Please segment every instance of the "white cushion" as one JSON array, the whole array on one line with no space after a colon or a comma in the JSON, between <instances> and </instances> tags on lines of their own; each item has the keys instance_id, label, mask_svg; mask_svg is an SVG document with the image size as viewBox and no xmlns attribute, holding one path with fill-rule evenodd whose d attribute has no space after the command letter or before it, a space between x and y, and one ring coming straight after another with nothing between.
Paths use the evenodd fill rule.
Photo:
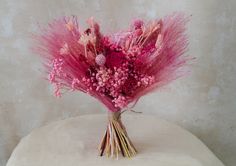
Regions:
<instances>
[{"instance_id":1,"label":"white cushion","mask_svg":"<svg viewBox=\"0 0 236 166\"><path fill-rule=\"evenodd\" d=\"M6 166L94 166L92 165L101 166L169 166L223 166L222 162L197 138L189 132L182 128L166 121L156 118L158 117L136 114L122 114L122 120L125 125L129 135L138 152L137 156L131 159L120 157L119 160L107 158L106 155L102 157L98 156L98 145L106 128L107 116L105 115L87 115L55 122L43 127L36 129L27 136L22 139L12 154Z\"/></svg>"}]
</instances>

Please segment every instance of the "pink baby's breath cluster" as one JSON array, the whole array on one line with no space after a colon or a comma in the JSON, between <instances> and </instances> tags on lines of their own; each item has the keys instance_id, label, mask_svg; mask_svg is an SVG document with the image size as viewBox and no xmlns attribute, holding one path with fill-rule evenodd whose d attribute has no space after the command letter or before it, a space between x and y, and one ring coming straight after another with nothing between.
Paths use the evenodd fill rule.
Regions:
<instances>
[{"instance_id":1,"label":"pink baby's breath cluster","mask_svg":"<svg viewBox=\"0 0 236 166\"><path fill-rule=\"evenodd\" d=\"M176 13L162 19L154 20L147 22L140 20L135 20L128 29L109 35L105 35L100 32L100 27L92 18L87 21L89 27L82 31L78 24L77 18L73 17L58 19L49 24L48 28L42 30L42 34L36 36L39 43L36 50L42 55L45 60L45 67L49 75L48 80L55 85L55 96L61 97L60 89L65 89L82 91L93 96L103 103L110 111L119 111L126 107L129 103L134 102L147 93L164 85L180 76L178 71L190 59L183 55L186 50L188 42L185 32L185 25L188 20L183 14Z\"/></svg>"},{"instance_id":2,"label":"pink baby's breath cluster","mask_svg":"<svg viewBox=\"0 0 236 166\"><path fill-rule=\"evenodd\" d=\"M62 58L56 58L52 60L51 66L51 70L49 76L49 80L51 83L56 82L55 80L56 76L61 76L66 73L63 72L63 64L64 62Z\"/></svg>"}]
</instances>

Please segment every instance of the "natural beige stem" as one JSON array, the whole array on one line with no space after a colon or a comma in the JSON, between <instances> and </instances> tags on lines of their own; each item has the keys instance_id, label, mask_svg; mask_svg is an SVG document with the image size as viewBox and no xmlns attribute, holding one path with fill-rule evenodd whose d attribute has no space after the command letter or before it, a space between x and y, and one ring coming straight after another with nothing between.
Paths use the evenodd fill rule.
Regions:
<instances>
[{"instance_id":1,"label":"natural beige stem","mask_svg":"<svg viewBox=\"0 0 236 166\"><path fill-rule=\"evenodd\" d=\"M99 155L102 156L106 153L107 157L114 157L116 156L118 158L120 152L125 157L133 157L137 152L137 151L130 140L128 136L125 128L121 121L121 112L109 112L108 115L108 123L107 128L101 142L99 146Z\"/></svg>"}]
</instances>

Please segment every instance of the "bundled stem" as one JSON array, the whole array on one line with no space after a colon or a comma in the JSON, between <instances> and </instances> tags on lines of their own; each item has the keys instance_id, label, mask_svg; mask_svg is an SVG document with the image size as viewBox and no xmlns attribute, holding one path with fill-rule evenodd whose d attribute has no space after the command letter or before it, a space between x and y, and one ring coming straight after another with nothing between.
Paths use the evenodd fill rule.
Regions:
<instances>
[{"instance_id":1,"label":"bundled stem","mask_svg":"<svg viewBox=\"0 0 236 166\"><path fill-rule=\"evenodd\" d=\"M119 112L109 112L108 115L108 123L107 128L101 142L99 146L99 155L102 156L103 156L105 153L107 157L114 157L116 156L118 158L120 151L124 158L125 157L131 158L137 153L137 151L130 140L128 136L125 128L121 121L121 113Z\"/></svg>"}]
</instances>

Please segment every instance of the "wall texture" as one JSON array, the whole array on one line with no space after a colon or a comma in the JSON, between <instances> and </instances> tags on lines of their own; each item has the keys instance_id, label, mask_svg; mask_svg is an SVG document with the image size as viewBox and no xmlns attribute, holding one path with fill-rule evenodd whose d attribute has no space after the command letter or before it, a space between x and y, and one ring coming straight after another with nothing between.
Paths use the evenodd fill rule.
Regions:
<instances>
[{"instance_id":1,"label":"wall texture","mask_svg":"<svg viewBox=\"0 0 236 166\"><path fill-rule=\"evenodd\" d=\"M189 53L197 58L192 68L192 73L187 77L181 79L160 90L141 99L135 109L146 114L153 114L178 124L186 128L197 136L228 166L234 166L236 162L236 101L236 54L236 0L230 0L225 1L219 0L129 0L49 0L0 0L0 113L0 165L3 166L21 137L26 135L34 128L59 119L90 113L104 113L105 108L94 99L81 93L65 94L63 98L57 99L52 96L51 88L47 82L42 79L40 59L31 52L29 48L31 44L30 35L37 31L37 23L44 25L52 19L64 15L78 15L82 25L88 17L93 16L100 22L104 31L114 31L118 29L127 27L131 18L140 17L149 19L168 14L174 11L182 11L193 15L189 27L190 44Z\"/></svg>"}]
</instances>

